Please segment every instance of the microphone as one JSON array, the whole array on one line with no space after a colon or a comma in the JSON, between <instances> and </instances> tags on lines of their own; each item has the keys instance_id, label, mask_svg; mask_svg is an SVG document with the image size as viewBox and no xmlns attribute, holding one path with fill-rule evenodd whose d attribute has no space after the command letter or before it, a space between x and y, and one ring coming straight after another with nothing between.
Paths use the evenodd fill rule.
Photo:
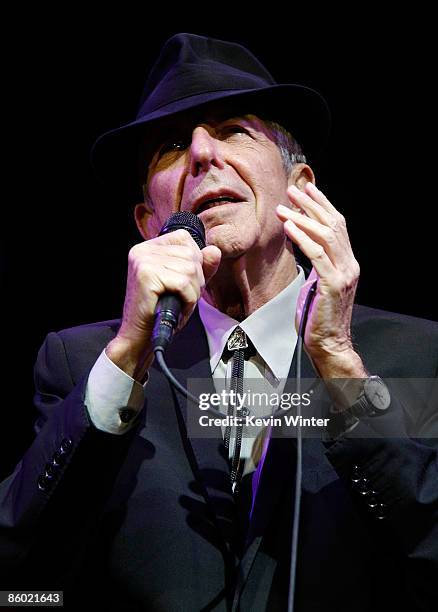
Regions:
<instances>
[{"instance_id":1,"label":"microphone","mask_svg":"<svg viewBox=\"0 0 438 612\"><path fill-rule=\"evenodd\" d=\"M154 326L152 334L152 343L154 352L159 349L164 351L172 339L175 328L177 327L182 307L181 300L177 295L170 293L165 293L159 298L154 315ZM160 236L180 229L186 229L201 250L206 246L205 237L205 229L201 220L193 213L185 211L172 214L162 228L159 234Z\"/></svg>"}]
</instances>

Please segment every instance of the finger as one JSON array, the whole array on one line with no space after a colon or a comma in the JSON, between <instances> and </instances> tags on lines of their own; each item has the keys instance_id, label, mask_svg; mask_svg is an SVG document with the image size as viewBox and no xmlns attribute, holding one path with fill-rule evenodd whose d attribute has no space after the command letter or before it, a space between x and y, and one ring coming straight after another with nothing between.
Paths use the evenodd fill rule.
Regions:
<instances>
[{"instance_id":1,"label":"finger","mask_svg":"<svg viewBox=\"0 0 438 612\"><path fill-rule=\"evenodd\" d=\"M313 285L318 278L317 273L313 267L311 273L305 283L302 287L300 291L298 296L296 312L295 321L295 326L297 333L299 332L301 321L303 315L304 307L306 301L310 290ZM314 299L309 306L308 316L311 316L311 313L314 306Z\"/></svg>"},{"instance_id":2,"label":"finger","mask_svg":"<svg viewBox=\"0 0 438 612\"><path fill-rule=\"evenodd\" d=\"M292 204L299 207L303 212L311 218L313 218L326 225L330 226L332 218L330 212L323 207L308 194L298 189L293 184L287 189L287 194Z\"/></svg>"},{"instance_id":3,"label":"finger","mask_svg":"<svg viewBox=\"0 0 438 612\"><path fill-rule=\"evenodd\" d=\"M322 207L329 213L329 218L327 224L332 230L341 235L346 242L350 245L350 242L345 218L340 211L336 209L328 199L316 186L309 182L305 186L306 192Z\"/></svg>"},{"instance_id":4,"label":"finger","mask_svg":"<svg viewBox=\"0 0 438 612\"><path fill-rule=\"evenodd\" d=\"M313 266L320 277L328 277L332 276L335 270L333 264L324 249L324 247L313 240L292 221L289 218L284 224L285 233L290 237L293 242L297 244L302 251L312 263Z\"/></svg>"},{"instance_id":5,"label":"finger","mask_svg":"<svg viewBox=\"0 0 438 612\"><path fill-rule=\"evenodd\" d=\"M334 265L344 265L349 252L345 247L345 242L341 242L339 235L330 228L317 221L306 216L291 210L281 205L277 206L277 214L283 221L290 220L306 233L312 240L323 246L327 254Z\"/></svg>"},{"instance_id":6,"label":"finger","mask_svg":"<svg viewBox=\"0 0 438 612\"><path fill-rule=\"evenodd\" d=\"M196 246L181 244L166 244L162 245L143 243L146 245L140 254L145 254L146 256L153 255L161 257L172 257L189 261L194 261L202 265L203 259L201 252L196 243L192 243Z\"/></svg>"},{"instance_id":7,"label":"finger","mask_svg":"<svg viewBox=\"0 0 438 612\"><path fill-rule=\"evenodd\" d=\"M304 188L306 193L316 202L327 211L332 214L341 214L333 205L320 189L319 190L312 182L307 182Z\"/></svg>"},{"instance_id":8,"label":"finger","mask_svg":"<svg viewBox=\"0 0 438 612\"><path fill-rule=\"evenodd\" d=\"M319 277L314 267L312 267L311 271L305 282L302 287L299 294L298 303L299 306L303 304L306 298L308 292L314 283L314 282L319 280Z\"/></svg>"},{"instance_id":9,"label":"finger","mask_svg":"<svg viewBox=\"0 0 438 612\"><path fill-rule=\"evenodd\" d=\"M202 288L205 284L205 280L201 263L194 255L191 249L177 245L171 245L149 250L139 258L140 266L143 264L147 265L152 275L157 276L161 273L160 270L168 269L193 278Z\"/></svg>"},{"instance_id":10,"label":"finger","mask_svg":"<svg viewBox=\"0 0 438 612\"><path fill-rule=\"evenodd\" d=\"M311 273L302 287L299 293L297 304L297 311L300 316L302 313L303 307L310 289L313 285L318 279L317 273L313 267Z\"/></svg>"},{"instance_id":11,"label":"finger","mask_svg":"<svg viewBox=\"0 0 438 612\"><path fill-rule=\"evenodd\" d=\"M167 293L175 293L180 297L183 303L183 313L191 310L200 298L200 289L199 284L188 277L184 274L181 274L175 270L163 269L159 277L156 277L156 284L160 286L160 290L156 293L160 294Z\"/></svg>"},{"instance_id":12,"label":"finger","mask_svg":"<svg viewBox=\"0 0 438 612\"><path fill-rule=\"evenodd\" d=\"M205 279L206 285L216 272L220 264L222 254L219 248L213 245L210 245L201 250L203 261L202 266Z\"/></svg>"},{"instance_id":13,"label":"finger","mask_svg":"<svg viewBox=\"0 0 438 612\"><path fill-rule=\"evenodd\" d=\"M315 269L316 268L312 268L310 273L306 280L306 282L305 284L309 283L309 285L312 285L315 280L317 281L318 279L318 275Z\"/></svg>"},{"instance_id":14,"label":"finger","mask_svg":"<svg viewBox=\"0 0 438 612\"><path fill-rule=\"evenodd\" d=\"M150 240L145 242L149 243L153 243L155 245L177 245L186 246L190 248L195 252L197 252L197 256L201 262L203 257L199 255L200 250L196 243L188 231L184 229L178 229L178 230L159 236Z\"/></svg>"},{"instance_id":15,"label":"finger","mask_svg":"<svg viewBox=\"0 0 438 612\"><path fill-rule=\"evenodd\" d=\"M205 285L205 281L202 267L199 263L192 260L187 260L176 257L165 256L165 257L160 256L159 266L165 269L173 271L188 277L193 282L195 282L202 287ZM152 265L158 266L155 261Z\"/></svg>"}]
</instances>

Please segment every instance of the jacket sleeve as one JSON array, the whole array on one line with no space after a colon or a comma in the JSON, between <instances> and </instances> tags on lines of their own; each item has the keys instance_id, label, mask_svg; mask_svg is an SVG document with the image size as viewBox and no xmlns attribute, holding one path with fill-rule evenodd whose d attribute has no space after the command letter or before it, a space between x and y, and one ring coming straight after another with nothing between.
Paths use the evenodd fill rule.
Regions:
<instances>
[{"instance_id":1,"label":"jacket sleeve","mask_svg":"<svg viewBox=\"0 0 438 612\"><path fill-rule=\"evenodd\" d=\"M396 555L400 556L405 575L401 577L403 587L410 593L415 609L422 609L425 600L432 601L437 594L438 555L438 407L436 381L430 381L427 402L417 394L416 405L413 397L409 399L409 406L405 405L407 394L392 394L391 406L386 415L363 418L352 432L341 437L327 449L327 457L350 489L365 520L369 520L382 544L386 543ZM411 416L416 413L416 423Z\"/></svg>"},{"instance_id":2,"label":"jacket sleeve","mask_svg":"<svg viewBox=\"0 0 438 612\"><path fill-rule=\"evenodd\" d=\"M84 400L89 368L74 386L63 341L59 334L50 333L39 352L35 368L35 402L39 415L35 425L35 439L10 476L0 484L0 559L3 570L9 578L7 587L30 588L41 587L44 575L59 576L69 572L74 564L80 563L81 548L79 544L91 534L125 456L135 430L123 436L116 436L99 431L91 423ZM31 576L34 584L24 583Z\"/></svg>"}]
</instances>

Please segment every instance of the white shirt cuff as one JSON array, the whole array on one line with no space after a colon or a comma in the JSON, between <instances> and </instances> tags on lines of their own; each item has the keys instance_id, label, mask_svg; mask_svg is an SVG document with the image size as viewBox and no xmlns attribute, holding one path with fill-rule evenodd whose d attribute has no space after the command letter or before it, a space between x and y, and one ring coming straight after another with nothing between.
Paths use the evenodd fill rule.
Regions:
<instances>
[{"instance_id":1,"label":"white shirt cuff","mask_svg":"<svg viewBox=\"0 0 438 612\"><path fill-rule=\"evenodd\" d=\"M147 381L143 385L133 379L112 362L103 350L90 372L86 388L85 401L91 420L95 427L104 432L120 435L130 430L135 422L135 418L143 408L145 397L145 388Z\"/></svg>"}]
</instances>

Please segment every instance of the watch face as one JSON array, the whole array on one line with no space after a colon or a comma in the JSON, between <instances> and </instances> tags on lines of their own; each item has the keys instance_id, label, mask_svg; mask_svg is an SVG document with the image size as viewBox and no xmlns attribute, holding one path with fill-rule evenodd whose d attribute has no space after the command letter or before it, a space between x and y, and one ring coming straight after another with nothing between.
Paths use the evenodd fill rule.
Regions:
<instances>
[{"instance_id":1,"label":"watch face","mask_svg":"<svg viewBox=\"0 0 438 612\"><path fill-rule=\"evenodd\" d=\"M376 411L385 411L389 407L391 398L390 397L389 391L385 384L379 376L371 376L365 381L364 388L364 392L369 403L374 407Z\"/></svg>"}]
</instances>

